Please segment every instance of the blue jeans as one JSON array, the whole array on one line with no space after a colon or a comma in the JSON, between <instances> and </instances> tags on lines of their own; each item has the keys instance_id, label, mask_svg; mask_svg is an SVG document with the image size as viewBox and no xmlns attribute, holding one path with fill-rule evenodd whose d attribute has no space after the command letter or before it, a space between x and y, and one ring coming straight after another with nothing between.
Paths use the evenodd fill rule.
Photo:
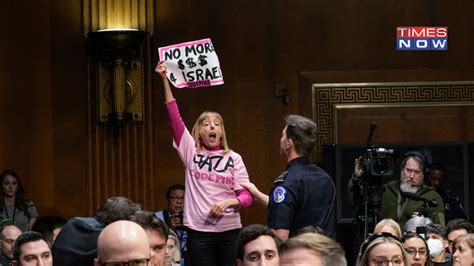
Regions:
<instances>
[{"instance_id":1,"label":"blue jeans","mask_svg":"<svg viewBox=\"0 0 474 266\"><path fill-rule=\"evenodd\" d=\"M187 246L189 257L192 266L234 266L236 262L235 246L237 237L241 229L236 229L217 233L213 232L201 232L188 229L188 235Z\"/></svg>"}]
</instances>

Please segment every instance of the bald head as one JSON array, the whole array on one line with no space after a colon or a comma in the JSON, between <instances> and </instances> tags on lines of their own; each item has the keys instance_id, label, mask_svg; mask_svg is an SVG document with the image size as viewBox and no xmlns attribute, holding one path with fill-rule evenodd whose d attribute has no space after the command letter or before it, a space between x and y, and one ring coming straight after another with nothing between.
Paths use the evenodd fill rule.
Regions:
<instances>
[{"instance_id":1,"label":"bald head","mask_svg":"<svg viewBox=\"0 0 474 266\"><path fill-rule=\"evenodd\" d=\"M15 235L16 236L15 239L22 233L20 229L14 225L6 225L8 226L4 226L1 232L2 232L2 239L3 239L7 236Z\"/></svg>"},{"instance_id":2,"label":"bald head","mask_svg":"<svg viewBox=\"0 0 474 266\"><path fill-rule=\"evenodd\" d=\"M2 253L7 257L11 259L13 259L13 245L15 240L22 234L21 230L17 227L13 225L7 225L9 226L5 226L1 232L2 246Z\"/></svg>"},{"instance_id":3,"label":"bald head","mask_svg":"<svg viewBox=\"0 0 474 266\"><path fill-rule=\"evenodd\" d=\"M150 251L148 238L146 233L142 227L135 223L130 221L118 221L110 224L100 233L97 244L98 259L95 261L95 265L100 265L101 263L116 262L127 262L142 259L150 259Z\"/></svg>"}]
</instances>

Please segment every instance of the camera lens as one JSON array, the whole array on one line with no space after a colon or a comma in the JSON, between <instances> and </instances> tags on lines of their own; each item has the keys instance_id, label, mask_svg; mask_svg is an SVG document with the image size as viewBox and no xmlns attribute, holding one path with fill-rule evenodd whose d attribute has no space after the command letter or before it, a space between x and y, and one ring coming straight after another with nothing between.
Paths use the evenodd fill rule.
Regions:
<instances>
[{"instance_id":1,"label":"camera lens","mask_svg":"<svg viewBox=\"0 0 474 266\"><path fill-rule=\"evenodd\" d=\"M374 160L372 166L372 170L373 174L378 175L386 175L392 168L392 164L390 159L386 158L378 158Z\"/></svg>"}]
</instances>

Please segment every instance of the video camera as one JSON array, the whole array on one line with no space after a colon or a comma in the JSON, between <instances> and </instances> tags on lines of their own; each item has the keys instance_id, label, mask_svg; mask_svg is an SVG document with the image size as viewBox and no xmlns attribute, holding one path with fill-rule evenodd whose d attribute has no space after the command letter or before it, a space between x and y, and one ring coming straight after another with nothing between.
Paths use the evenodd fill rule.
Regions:
<instances>
[{"instance_id":1,"label":"video camera","mask_svg":"<svg viewBox=\"0 0 474 266\"><path fill-rule=\"evenodd\" d=\"M363 172L363 177L378 177L389 176L393 175L394 167L394 161L398 156L398 152L392 149L377 148L372 145L372 139L373 133L376 128L376 123L372 122L370 126L369 135L367 141L366 148L366 152L362 155L362 159L360 162Z\"/></svg>"},{"instance_id":2,"label":"video camera","mask_svg":"<svg viewBox=\"0 0 474 266\"><path fill-rule=\"evenodd\" d=\"M394 163L398 157L398 153L396 150L376 147L372 144L372 135L376 128L375 122L372 122L367 142L365 152L360 157L358 161L359 165L361 168L361 173L359 186L361 194L357 197L362 200L364 208L362 209L357 207L356 212L356 216L363 219L366 224L367 222L367 215L370 214L374 217L373 221L378 220L378 214L380 210L382 201L382 197L384 190L382 182L384 177L389 176L393 176L394 172ZM363 210L365 217L359 217Z\"/></svg>"},{"instance_id":3,"label":"video camera","mask_svg":"<svg viewBox=\"0 0 474 266\"><path fill-rule=\"evenodd\" d=\"M362 156L361 164L363 171L364 175L377 177L392 176L394 171L394 160L396 159L397 155L396 151L393 149L378 148L372 147L367 149L365 153Z\"/></svg>"},{"instance_id":4,"label":"video camera","mask_svg":"<svg viewBox=\"0 0 474 266\"><path fill-rule=\"evenodd\" d=\"M364 222L364 238L368 233L368 225L369 215L372 216L372 221L374 225L377 223L382 201L382 197L384 192L384 188L382 184L383 177L388 176L392 176L394 173L394 161L398 158L398 153L394 149L376 148L372 143L372 137L376 127L376 122L371 122L370 129L364 154L359 157L358 162L361 169L361 174L359 178L359 191L360 195L357 197L362 206L358 205L356 208L356 218Z\"/></svg>"}]
</instances>

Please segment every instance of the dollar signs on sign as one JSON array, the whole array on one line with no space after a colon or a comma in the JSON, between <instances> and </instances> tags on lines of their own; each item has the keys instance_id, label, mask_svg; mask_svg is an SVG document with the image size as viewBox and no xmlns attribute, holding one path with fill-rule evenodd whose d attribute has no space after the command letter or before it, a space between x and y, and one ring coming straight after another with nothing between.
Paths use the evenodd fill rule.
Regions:
<instances>
[{"instance_id":1,"label":"dollar signs on sign","mask_svg":"<svg viewBox=\"0 0 474 266\"><path fill-rule=\"evenodd\" d=\"M184 63L183 65L183 60L181 59L179 60L178 61L178 67L180 70L184 70L185 68Z\"/></svg>"},{"instance_id":2,"label":"dollar signs on sign","mask_svg":"<svg viewBox=\"0 0 474 266\"><path fill-rule=\"evenodd\" d=\"M200 55L198 58L199 62L199 65L202 66L206 65L207 63L207 61L205 59L208 57L204 55Z\"/></svg>"},{"instance_id":3,"label":"dollar signs on sign","mask_svg":"<svg viewBox=\"0 0 474 266\"><path fill-rule=\"evenodd\" d=\"M189 68L192 68L196 66L196 63L192 60L194 59L190 57L190 59L189 57L186 61L186 65L187 64Z\"/></svg>"}]
</instances>

